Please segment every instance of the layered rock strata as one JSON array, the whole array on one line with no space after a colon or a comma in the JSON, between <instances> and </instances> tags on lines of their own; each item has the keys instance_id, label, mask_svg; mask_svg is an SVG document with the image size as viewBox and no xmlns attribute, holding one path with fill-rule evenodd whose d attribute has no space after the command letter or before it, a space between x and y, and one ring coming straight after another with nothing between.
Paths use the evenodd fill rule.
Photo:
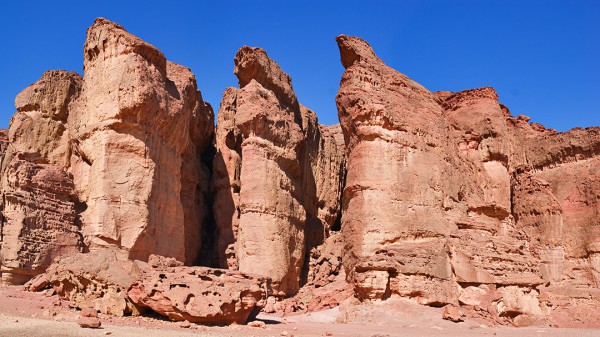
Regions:
<instances>
[{"instance_id":1,"label":"layered rock strata","mask_svg":"<svg viewBox=\"0 0 600 337\"><path fill-rule=\"evenodd\" d=\"M600 326L599 315L579 315L594 308L598 291L597 252L599 213L598 181L600 145L599 128L575 129L564 133L548 130L524 116L512 117L508 109L499 103L497 93L491 88L482 88L455 93L431 92L384 64L364 41L354 37L340 36L338 42L345 71L336 101L347 148L348 176L344 190L342 225L344 244L344 267L357 297L363 300L384 299L395 294L429 305L460 305L469 309L470 315L481 315L501 322L523 325L544 321L562 325L579 320L582 325ZM577 303L568 303L560 291L573 288Z\"/></svg>"},{"instance_id":2,"label":"layered rock strata","mask_svg":"<svg viewBox=\"0 0 600 337\"><path fill-rule=\"evenodd\" d=\"M108 20L99 19L88 29L84 50L84 77L65 71L49 71L19 95L8 132L0 132L1 221L0 226L0 283L20 284L49 268L27 284L32 291L51 286L62 296L80 305L118 316L152 310L170 318L208 324L244 323L264 307L266 312L303 312L334 307L352 294L365 303L400 296L428 305L445 306L445 317L458 322L466 316L483 317L502 324L600 327L596 308L600 303L600 128L575 129L561 133L530 122L527 116L512 116L491 87L456 92L432 92L388 66L360 38L341 36L337 38L344 70L336 100L341 125L321 126L314 112L298 103L290 77L260 48L242 47L233 60L240 87L224 90L215 134L212 108L203 101L190 70L168 61L160 51ZM186 266L216 261L226 270ZM201 246L216 237L214 246Z\"/></svg>"},{"instance_id":3,"label":"layered rock strata","mask_svg":"<svg viewBox=\"0 0 600 337\"><path fill-rule=\"evenodd\" d=\"M265 275L272 278L274 288L281 294L294 294L299 290L307 244L313 247L323 242L339 213L339 192L343 175L343 156L342 145L335 129L319 125L313 112L299 104L292 87L291 78L260 48L242 47L235 57L235 73L239 80L240 89L229 88L225 91L219 112L216 137L217 151L213 164L214 172L213 180L214 196L213 210L219 233L218 249L222 266L240 271Z\"/></svg>"},{"instance_id":4,"label":"layered rock strata","mask_svg":"<svg viewBox=\"0 0 600 337\"><path fill-rule=\"evenodd\" d=\"M2 200L2 221L0 225L0 268L1 282L12 284L23 283L33 276L42 272L49 266L53 258L66 254L77 252L83 250L83 242L76 212L77 201L73 176L68 170L70 150L67 126L67 119L73 108L73 102L79 97L82 86L82 77L72 72L60 71L47 71L38 81L20 93L15 100L17 112L11 120L8 136L8 144L2 146L4 151L1 170Z\"/></svg>"}]
</instances>

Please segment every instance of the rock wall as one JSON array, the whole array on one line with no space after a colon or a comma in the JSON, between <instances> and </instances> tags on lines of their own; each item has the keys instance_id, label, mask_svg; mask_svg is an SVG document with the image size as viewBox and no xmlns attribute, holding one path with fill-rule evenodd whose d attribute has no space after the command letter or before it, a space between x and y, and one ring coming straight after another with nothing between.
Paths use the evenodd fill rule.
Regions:
<instances>
[{"instance_id":1,"label":"rock wall","mask_svg":"<svg viewBox=\"0 0 600 337\"><path fill-rule=\"evenodd\" d=\"M297 293L300 285L307 245L314 246L323 242L339 213L339 192L343 174L343 151L335 130L320 126L313 112L299 104L292 87L291 78L260 48L242 47L235 57L235 73L239 80L240 89L229 88L225 91L219 112L216 137L217 153L213 163L214 213L219 232L218 249L222 266L244 272L262 274L272 278L274 287L280 295Z\"/></svg>"},{"instance_id":2,"label":"rock wall","mask_svg":"<svg viewBox=\"0 0 600 337\"><path fill-rule=\"evenodd\" d=\"M196 263L200 249L201 227L206 215L204 200L208 187L209 171L201 164L201 154L211 142L213 115L210 106L203 102L190 69L168 62L159 50L126 32L121 26L100 18L88 29L84 52L84 65L83 92L74 113L70 115L69 124L74 146L71 162L79 199L87 206L81 214L84 235L90 248L105 246L117 246L130 258L144 260L152 253L176 258L188 264Z\"/></svg>"},{"instance_id":3,"label":"rock wall","mask_svg":"<svg viewBox=\"0 0 600 337\"><path fill-rule=\"evenodd\" d=\"M561 134L529 121L526 116L512 117L508 109L498 102L498 94L490 87L458 92L431 92L382 63L365 41L353 37L339 36L338 42L345 71L336 101L347 148L348 176L344 190L342 228L345 247L343 262L349 282L353 284L355 295L362 300L384 299L395 294L429 305L461 305L472 315L486 317L501 323L525 325L543 321L562 326L584 325L600 326L600 316L590 313L597 304L598 285L597 258L599 212L599 128L575 129ZM565 298L577 298L576 304Z\"/></svg>"},{"instance_id":4,"label":"rock wall","mask_svg":"<svg viewBox=\"0 0 600 337\"><path fill-rule=\"evenodd\" d=\"M557 132L510 113L491 87L456 92L432 92L384 63L363 39L342 35L337 38L344 72L336 99L340 125L320 125L315 113L298 102L290 77L261 48L242 47L233 59L240 88L227 88L223 94L215 133L212 108L202 98L191 70L168 61L160 51L106 19L97 19L87 32L84 48L84 77L65 71L50 71L19 94L9 130L0 132L0 182L2 190L0 233L0 283L20 284L45 270L59 257L47 273L29 283L31 289L52 285L64 296L112 314L131 314L147 307L174 319L223 324L244 322L264 306L266 312L303 312L334 307L352 294L364 303L400 296L431 306L446 306L447 317L461 320L463 313L500 323L517 325L600 326L600 317L595 309L600 303L600 127ZM189 266L216 262L230 271ZM158 265L142 262L155 259L166 262Z\"/></svg>"},{"instance_id":5,"label":"rock wall","mask_svg":"<svg viewBox=\"0 0 600 337\"><path fill-rule=\"evenodd\" d=\"M8 146L3 146L4 152L1 169L2 201L2 221L0 225L0 274L2 283L16 284L23 283L33 276L42 272L49 266L53 258L65 254L78 252L84 249L76 212L76 203L75 188L72 175L67 171L69 166L69 142L67 128L67 119L72 109L72 103L80 94L82 83L81 76L64 71L47 71L38 81L27 88L18 95L15 101L17 112L12 118L8 134Z\"/></svg>"},{"instance_id":6,"label":"rock wall","mask_svg":"<svg viewBox=\"0 0 600 337\"><path fill-rule=\"evenodd\" d=\"M445 140L443 112L434 95L415 82L385 65L365 42L357 38L341 36L337 39L345 69L336 101L347 148L348 172L343 194L342 229L345 245L343 263L349 280L354 284L357 296L362 299L385 299L395 292L421 296L426 303L451 302L456 296L450 283L451 275L448 255L443 252L453 224L444 215L444 186L449 164L444 159Z\"/></svg>"},{"instance_id":7,"label":"rock wall","mask_svg":"<svg viewBox=\"0 0 600 337\"><path fill-rule=\"evenodd\" d=\"M192 73L186 68L168 61L160 51L125 31L121 26L104 19L98 19L88 30L84 50L84 77L63 71L48 71L38 81L20 93L16 100L17 112L11 122L8 134L9 145L4 152L2 164L2 223L0 239L0 270L4 283L23 283L49 266L52 259L59 255L108 247L115 250L122 258L146 260L153 253L175 258L189 265L196 264L200 257L202 228L207 219L210 170L203 161L203 154L210 151L214 129L212 108L203 101Z\"/></svg>"}]
</instances>

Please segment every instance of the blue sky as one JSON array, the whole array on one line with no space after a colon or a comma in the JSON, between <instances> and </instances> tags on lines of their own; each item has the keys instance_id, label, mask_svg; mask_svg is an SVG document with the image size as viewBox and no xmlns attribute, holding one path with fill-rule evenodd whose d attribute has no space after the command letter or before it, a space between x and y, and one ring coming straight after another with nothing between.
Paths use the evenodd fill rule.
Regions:
<instances>
[{"instance_id":1,"label":"blue sky","mask_svg":"<svg viewBox=\"0 0 600 337\"><path fill-rule=\"evenodd\" d=\"M82 50L86 29L96 17L104 17L122 25L130 32L155 45L172 61L190 67L198 79L198 85L204 97L217 112L223 90L238 83L233 73L233 58L240 45L261 46L292 77L295 90L301 103L316 111L322 124L333 124L338 122L334 99L343 70L334 38L340 34L357 35L368 41L387 64L412 78L432 91L441 90L457 91L484 86L493 86L514 115L525 114L548 127L563 131L576 126L600 126L600 1L591 0L567 1L352 1L165 1L22 1L0 2L0 30L3 36L0 57L0 127L5 129L14 110L14 98L19 91L35 81L48 69L66 69L82 73Z\"/></svg>"}]
</instances>

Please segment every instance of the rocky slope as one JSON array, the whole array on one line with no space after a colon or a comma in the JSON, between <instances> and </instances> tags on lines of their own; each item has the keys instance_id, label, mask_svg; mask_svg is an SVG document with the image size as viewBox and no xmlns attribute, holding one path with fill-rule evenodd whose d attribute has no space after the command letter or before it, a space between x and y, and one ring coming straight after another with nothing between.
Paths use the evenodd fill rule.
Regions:
<instances>
[{"instance_id":1,"label":"rocky slope","mask_svg":"<svg viewBox=\"0 0 600 337\"><path fill-rule=\"evenodd\" d=\"M173 319L209 324L243 323L261 311L288 313L334 308L351 296L367 304L397 296L429 306L446 306L445 316L455 321L466 315L506 325L600 326L600 181L600 128L575 129L562 133L549 130L523 116L513 117L490 87L457 92L432 92L385 64L363 39L342 35L337 38L344 72L336 99L340 125L319 125L316 114L298 102L290 77L260 48L243 46L234 57L234 70L240 88L226 88L214 127L212 107L203 101L191 70L168 61L160 51L106 19L97 19L88 30L84 50L84 77L64 71L50 71L16 97L16 113L7 132L0 133L1 184L0 269L1 283L27 284L32 291L49 287L78 305L114 315L139 314L148 309Z\"/></svg>"}]
</instances>

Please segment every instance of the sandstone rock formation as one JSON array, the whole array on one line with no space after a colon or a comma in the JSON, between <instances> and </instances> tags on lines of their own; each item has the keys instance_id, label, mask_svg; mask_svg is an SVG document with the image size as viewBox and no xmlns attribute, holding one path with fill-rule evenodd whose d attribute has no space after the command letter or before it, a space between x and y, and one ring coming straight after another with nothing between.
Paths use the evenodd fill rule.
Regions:
<instances>
[{"instance_id":1,"label":"sandstone rock formation","mask_svg":"<svg viewBox=\"0 0 600 337\"><path fill-rule=\"evenodd\" d=\"M126 32L121 26L103 19L99 19L88 29L84 52L83 92L74 111L69 117L69 127L73 146L71 162L77 196L86 209L80 214L83 225L82 232L90 248L109 246L120 248L128 258L146 260L151 253L173 257L188 264L196 263L200 249L201 228L206 216L205 204L209 175L201 160L201 155L210 144L213 126L213 115L211 107L203 101L197 88L195 79L189 69L167 61L162 53L149 44Z\"/></svg>"},{"instance_id":2,"label":"sandstone rock formation","mask_svg":"<svg viewBox=\"0 0 600 337\"><path fill-rule=\"evenodd\" d=\"M151 255L149 264L141 261L122 260L119 254L109 249L98 249L91 252L59 257L48 269L46 273L38 275L25 285L28 290L37 291L51 287L61 296L81 308L91 308L105 314L120 316L127 315L137 315L149 309L172 320L209 324L241 324L255 317L266 302L267 295L271 292L269 278L251 276L235 271L202 267L186 267L173 258Z\"/></svg>"},{"instance_id":3,"label":"sandstone rock formation","mask_svg":"<svg viewBox=\"0 0 600 337\"><path fill-rule=\"evenodd\" d=\"M81 253L58 257L45 273L37 276L26 284L26 288L33 291L37 291L51 286L58 295L70 301L80 308L92 308L106 314L121 316L131 314L139 314L140 310L127 295L128 289L140 276L144 269L152 268L147 264L140 261L121 260L116 252L106 249L100 249L90 253Z\"/></svg>"},{"instance_id":4,"label":"sandstone rock formation","mask_svg":"<svg viewBox=\"0 0 600 337\"><path fill-rule=\"evenodd\" d=\"M42 272L49 266L53 258L65 254L82 251L83 244L77 220L75 188L72 174L68 173L70 149L66 122L74 102L80 94L82 83L81 76L64 71L47 71L38 81L27 88L18 95L15 101L17 112L12 118L8 135L8 145L2 145L4 154L1 167L2 203L2 221L0 225L0 270L1 282L14 284L23 283L33 276Z\"/></svg>"},{"instance_id":5,"label":"sandstone rock formation","mask_svg":"<svg viewBox=\"0 0 600 337\"><path fill-rule=\"evenodd\" d=\"M274 288L282 294L295 294L299 289L307 243L313 247L323 242L339 213L339 192L343 174L343 152L335 128L320 127L313 112L299 104L293 90L290 77L260 48L242 47L235 57L235 73L239 80L240 89L229 88L225 91L219 112L216 137L217 151L213 164L214 214L219 233L218 249L222 266L250 273L262 274L272 278Z\"/></svg>"},{"instance_id":6,"label":"sandstone rock formation","mask_svg":"<svg viewBox=\"0 0 600 337\"><path fill-rule=\"evenodd\" d=\"M449 163L445 162L444 152L446 136L442 129L444 125L443 112L434 95L415 82L385 65L365 42L357 38L339 36L338 41L342 62L346 68L336 100L339 115L346 143L348 172L343 194L342 229L345 244L344 265L348 277L355 286L356 295L363 299L385 299L394 292L417 298L423 303L450 303L456 301L448 255L444 251L446 240L452 229L450 221L444 216L444 185L448 183L445 178Z\"/></svg>"},{"instance_id":7,"label":"sandstone rock formation","mask_svg":"<svg viewBox=\"0 0 600 337\"><path fill-rule=\"evenodd\" d=\"M384 299L394 294L432 305L459 305L470 310L470 315L489 317L497 322L525 325L545 320L551 324L571 327L574 321L590 326L600 326L600 315L590 314L597 303L598 283L597 248L600 201L598 181L600 145L599 128L575 129L564 133L548 130L524 116L512 117L508 109L498 102L498 96L492 88L482 88L455 93L445 92L432 93L384 64L364 40L340 35L338 42L345 71L336 101L347 147L348 175L343 196L342 229L345 246L343 263L356 296L363 300ZM571 295L577 302L566 301Z\"/></svg>"},{"instance_id":8,"label":"sandstone rock formation","mask_svg":"<svg viewBox=\"0 0 600 337\"><path fill-rule=\"evenodd\" d=\"M202 227L207 220L210 171L203 161L203 154L210 151L214 128L212 108L203 101L191 70L167 61L160 51L125 31L120 25L98 18L88 30L84 50L84 77L64 71L50 71L16 97L17 112L12 120L8 134L9 146L2 145L2 223L0 233L0 273L4 283L18 284L45 270L55 257L78 251L112 247L125 258L146 260L153 253L173 257L188 264L196 264L200 256Z\"/></svg>"},{"instance_id":9,"label":"sandstone rock formation","mask_svg":"<svg viewBox=\"0 0 600 337\"><path fill-rule=\"evenodd\" d=\"M242 47L233 60L240 87L224 90L215 133L212 108L202 98L190 69L169 62L160 51L106 19L97 19L88 30L84 50L84 77L65 71L49 71L15 98L16 111L8 131L0 131L1 220L0 225L0 283L26 284L31 291L50 287L77 306L115 315L138 314L148 309L175 320L208 324L244 323L262 310L287 314L332 308L353 296L365 303L401 296L422 304L445 307L444 317L457 322L470 315L503 324L600 327L600 133L600 128L575 129L560 133L510 113L490 87L455 92L433 92L386 65L363 39L342 35L337 38L344 72L336 99L340 125L322 126L314 112L298 103L290 77L260 48ZM201 267L217 261L222 269Z\"/></svg>"},{"instance_id":10,"label":"sandstone rock formation","mask_svg":"<svg viewBox=\"0 0 600 337\"><path fill-rule=\"evenodd\" d=\"M308 263L306 281L302 287L296 295L280 302L275 301L275 298L269 298L265 307L264 311L269 312L277 312L286 314L311 312L334 308L338 306L345 300L353 296L353 289L345 280L345 273L342 267L342 254L343 244L341 232L335 232L325 240L325 242L317 247L311 249L308 258Z\"/></svg>"}]
</instances>

